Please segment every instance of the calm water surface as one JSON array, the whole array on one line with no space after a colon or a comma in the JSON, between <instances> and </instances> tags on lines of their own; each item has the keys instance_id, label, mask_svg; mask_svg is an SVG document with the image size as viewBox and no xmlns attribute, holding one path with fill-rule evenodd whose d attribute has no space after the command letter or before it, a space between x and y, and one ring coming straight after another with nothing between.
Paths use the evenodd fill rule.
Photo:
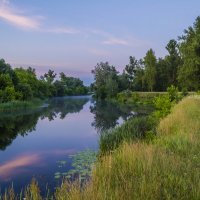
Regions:
<instances>
[{"instance_id":1,"label":"calm water surface","mask_svg":"<svg viewBox=\"0 0 200 200\"><path fill-rule=\"evenodd\" d=\"M70 97L56 98L49 101L47 106L30 111L8 114L0 114L0 187L2 191L13 183L15 189L18 191L23 187L28 184L33 176L37 179L42 187L45 187L47 183L50 188L56 187L57 182L54 177L55 172L59 171L58 160L66 160L67 162L65 168L66 171L72 168L71 163L72 161L70 156L85 149L98 150L98 143L99 135L104 130L115 127L117 124L121 123L129 117L135 114L130 107L125 106L121 107L113 104L102 102L94 102L90 96L86 96L82 97Z\"/></svg>"}]
</instances>

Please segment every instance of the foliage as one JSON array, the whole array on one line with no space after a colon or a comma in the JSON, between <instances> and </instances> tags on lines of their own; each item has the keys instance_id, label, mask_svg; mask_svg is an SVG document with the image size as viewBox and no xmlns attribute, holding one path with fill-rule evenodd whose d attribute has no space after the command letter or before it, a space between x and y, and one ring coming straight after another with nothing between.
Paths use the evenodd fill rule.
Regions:
<instances>
[{"instance_id":1,"label":"foliage","mask_svg":"<svg viewBox=\"0 0 200 200\"><path fill-rule=\"evenodd\" d=\"M155 82L156 78L156 58L154 53L152 49L148 50L150 51L147 51L145 58L144 56L145 72L145 79L147 83L149 91L151 91L152 92L154 88L156 81Z\"/></svg>"},{"instance_id":2,"label":"foliage","mask_svg":"<svg viewBox=\"0 0 200 200\"><path fill-rule=\"evenodd\" d=\"M180 99L181 98L178 93L178 88L172 85L171 86L167 88L167 93L168 94L156 97L155 97L153 102L156 110L153 114L156 119L158 119L162 118L166 116L170 113L171 109L175 103L177 103Z\"/></svg>"},{"instance_id":3,"label":"foliage","mask_svg":"<svg viewBox=\"0 0 200 200\"><path fill-rule=\"evenodd\" d=\"M192 27L191 26L186 30L183 32L186 34L179 38L181 42L180 45L180 50L183 62L179 69L178 79L181 86L181 87L186 88L189 90L196 90L200 89L200 17L196 17L198 18L196 20Z\"/></svg>"},{"instance_id":4,"label":"foliage","mask_svg":"<svg viewBox=\"0 0 200 200\"><path fill-rule=\"evenodd\" d=\"M154 101L153 101L156 111L154 112L154 116L158 119L162 118L169 114L172 106L172 104L169 94L164 95L166 96L161 96L155 97Z\"/></svg>"},{"instance_id":5,"label":"foliage","mask_svg":"<svg viewBox=\"0 0 200 200\"><path fill-rule=\"evenodd\" d=\"M101 99L105 99L107 97L115 97L118 92L118 79L117 75L118 73L115 68L114 66L110 66L108 62L103 63L102 61L101 63L97 63L94 70L92 70L92 73L94 76L95 81L94 86L95 93L97 98Z\"/></svg>"},{"instance_id":6,"label":"foliage","mask_svg":"<svg viewBox=\"0 0 200 200\"><path fill-rule=\"evenodd\" d=\"M126 103L127 100L132 96L132 92L129 90L125 90L117 94L117 100L121 103Z\"/></svg>"},{"instance_id":7,"label":"foliage","mask_svg":"<svg viewBox=\"0 0 200 200\"><path fill-rule=\"evenodd\" d=\"M167 65L167 86L173 85L177 86L177 82L178 68L181 63L181 58L179 52L179 47L176 41L177 40L170 40L166 47L167 50L169 54L165 57L165 61Z\"/></svg>"},{"instance_id":8,"label":"foliage","mask_svg":"<svg viewBox=\"0 0 200 200\"><path fill-rule=\"evenodd\" d=\"M167 88L167 91L171 102L176 101L174 102L178 102L179 99L178 88L173 85L171 85L171 86Z\"/></svg>"},{"instance_id":9,"label":"foliage","mask_svg":"<svg viewBox=\"0 0 200 200\"><path fill-rule=\"evenodd\" d=\"M127 64L124 71L127 76L128 82L128 86L129 84L128 89L130 89L130 91L133 87L133 81L136 73L136 69L138 65L138 62L135 57L130 56L129 59L130 60L128 66Z\"/></svg>"},{"instance_id":10,"label":"foliage","mask_svg":"<svg viewBox=\"0 0 200 200\"><path fill-rule=\"evenodd\" d=\"M14 69L2 59L0 61L0 103L4 103L17 100L26 101L30 101L35 98L45 99L45 98L54 96L77 95L82 95L87 94L88 91L86 86L84 86L82 81L78 78L71 77L67 77L64 73L60 73L60 80L55 81L56 75L55 71L50 70L46 73L39 79L37 78L35 69L29 67L26 69L22 68L22 67Z\"/></svg>"}]
</instances>

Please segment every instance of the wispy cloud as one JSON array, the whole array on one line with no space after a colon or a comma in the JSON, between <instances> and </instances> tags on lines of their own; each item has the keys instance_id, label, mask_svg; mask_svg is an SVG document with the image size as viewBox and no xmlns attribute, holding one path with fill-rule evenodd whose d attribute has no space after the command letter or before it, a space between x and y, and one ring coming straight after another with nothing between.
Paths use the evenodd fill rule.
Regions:
<instances>
[{"instance_id":1,"label":"wispy cloud","mask_svg":"<svg viewBox=\"0 0 200 200\"><path fill-rule=\"evenodd\" d=\"M0 0L0 19L1 19L13 25L23 29L30 30L36 30L42 32L52 33L59 34L76 34L80 32L79 30L69 27L57 27L51 28L43 26L42 22L41 24L41 19L45 18L44 17L38 16L31 16L24 14L27 12L22 12L21 9L19 9L15 7L12 6L8 0Z\"/></svg>"},{"instance_id":2,"label":"wispy cloud","mask_svg":"<svg viewBox=\"0 0 200 200\"><path fill-rule=\"evenodd\" d=\"M122 45L129 46L129 42L123 39L115 38L110 38L108 39L104 41L103 40L103 44L110 45Z\"/></svg>"},{"instance_id":3,"label":"wispy cloud","mask_svg":"<svg viewBox=\"0 0 200 200\"><path fill-rule=\"evenodd\" d=\"M130 44L128 40L123 38L120 38L116 37L109 33L104 31L98 30L91 30L91 33L98 35L103 38L102 44L109 45L120 45L129 46Z\"/></svg>"},{"instance_id":4,"label":"wispy cloud","mask_svg":"<svg viewBox=\"0 0 200 200\"><path fill-rule=\"evenodd\" d=\"M63 27L55 27L57 28L46 29L45 31L50 33L65 34L76 34L80 32L79 30L73 28Z\"/></svg>"},{"instance_id":5,"label":"wispy cloud","mask_svg":"<svg viewBox=\"0 0 200 200\"><path fill-rule=\"evenodd\" d=\"M0 1L0 18L12 24L21 28L28 29L38 29L40 25L40 23L36 17L32 17L24 14L18 9L11 7L9 1L1 0Z\"/></svg>"}]
</instances>

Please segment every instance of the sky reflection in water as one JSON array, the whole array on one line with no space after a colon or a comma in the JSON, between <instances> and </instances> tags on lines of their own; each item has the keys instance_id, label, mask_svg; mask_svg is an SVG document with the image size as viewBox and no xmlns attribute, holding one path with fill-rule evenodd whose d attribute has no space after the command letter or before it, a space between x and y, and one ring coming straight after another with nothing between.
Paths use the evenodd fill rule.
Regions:
<instances>
[{"instance_id":1,"label":"sky reflection in water","mask_svg":"<svg viewBox=\"0 0 200 200\"><path fill-rule=\"evenodd\" d=\"M48 182L50 186L55 186L54 174L58 169L57 160L67 160L66 171L71 168L71 160L68 155L87 149L97 150L99 134L104 130L115 127L119 120L122 121L131 115L131 109L127 107L121 108L111 104L99 102L95 102L89 97L80 97L58 98L50 100L48 107L26 112L13 114L0 114L0 182L1 190L9 186L13 181L15 189L19 190L30 182L31 178L35 177L43 186Z\"/></svg>"}]
</instances>

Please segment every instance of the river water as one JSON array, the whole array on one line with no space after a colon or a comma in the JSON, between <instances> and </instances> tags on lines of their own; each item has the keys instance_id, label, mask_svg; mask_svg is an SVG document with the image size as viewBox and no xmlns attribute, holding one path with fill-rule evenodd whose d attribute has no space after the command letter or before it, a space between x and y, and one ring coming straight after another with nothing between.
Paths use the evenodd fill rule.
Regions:
<instances>
[{"instance_id":1,"label":"river water","mask_svg":"<svg viewBox=\"0 0 200 200\"><path fill-rule=\"evenodd\" d=\"M13 185L16 191L19 191L29 183L34 176L42 188L46 187L47 183L49 188L54 188L58 182L53 175L59 170L58 160L66 160L65 168L66 172L72 168L72 165L71 155L84 150L89 149L96 151L98 150L98 145L99 135L106 130L115 127L131 116L135 115L134 109L127 106L120 106L115 104L103 102L96 102L89 96L81 96L77 97L71 97L55 98L50 100L47 105L37 109L20 112L0 114L0 187L2 191L9 186Z\"/></svg>"}]
</instances>

